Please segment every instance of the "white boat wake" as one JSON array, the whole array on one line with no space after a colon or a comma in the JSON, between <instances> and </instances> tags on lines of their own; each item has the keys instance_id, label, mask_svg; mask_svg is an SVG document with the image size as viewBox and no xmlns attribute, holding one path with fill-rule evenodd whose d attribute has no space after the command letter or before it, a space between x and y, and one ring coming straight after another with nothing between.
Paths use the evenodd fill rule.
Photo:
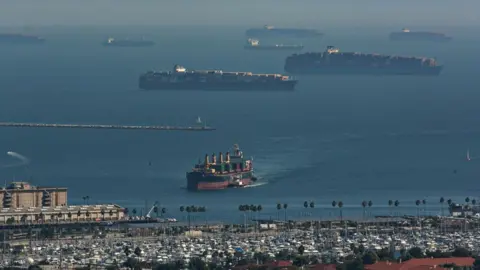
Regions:
<instances>
[{"instance_id":1,"label":"white boat wake","mask_svg":"<svg viewBox=\"0 0 480 270\"><path fill-rule=\"evenodd\" d=\"M269 183L267 182L257 182L255 183L244 187L247 188L252 188L265 185Z\"/></svg>"},{"instance_id":2,"label":"white boat wake","mask_svg":"<svg viewBox=\"0 0 480 270\"><path fill-rule=\"evenodd\" d=\"M18 153L12 151L8 151L7 154L8 155L17 159L21 161L16 163L5 165L3 165L2 168L5 168L14 167L26 165L30 163L30 160L26 157Z\"/></svg>"},{"instance_id":3,"label":"white boat wake","mask_svg":"<svg viewBox=\"0 0 480 270\"><path fill-rule=\"evenodd\" d=\"M471 157L470 152L468 148L467 151L466 157L467 161L472 161L470 160L478 159L480 156L472 156Z\"/></svg>"}]
</instances>

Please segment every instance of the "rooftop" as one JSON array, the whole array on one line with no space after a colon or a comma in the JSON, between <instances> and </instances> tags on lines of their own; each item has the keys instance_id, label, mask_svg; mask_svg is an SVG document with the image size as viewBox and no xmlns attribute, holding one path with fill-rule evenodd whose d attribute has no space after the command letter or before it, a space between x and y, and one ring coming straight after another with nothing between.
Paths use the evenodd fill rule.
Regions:
<instances>
[{"instance_id":1,"label":"rooftop","mask_svg":"<svg viewBox=\"0 0 480 270\"><path fill-rule=\"evenodd\" d=\"M12 182L8 185L7 186L2 188L2 190L33 190L52 189L58 189L65 190L68 188L62 187L50 187L34 186L29 183L30 182L22 181L15 181L13 182Z\"/></svg>"},{"instance_id":2,"label":"rooftop","mask_svg":"<svg viewBox=\"0 0 480 270\"><path fill-rule=\"evenodd\" d=\"M109 210L113 210L124 209L118 205L114 204L104 204L102 205L73 205L67 206L45 207L35 207L13 208L4 208L0 210L0 215L10 214L15 213L27 213L34 214L42 212L63 212L63 213L83 211L90 211L92 212L99 211L102 209Z\"/></svg>"}]
</instances>

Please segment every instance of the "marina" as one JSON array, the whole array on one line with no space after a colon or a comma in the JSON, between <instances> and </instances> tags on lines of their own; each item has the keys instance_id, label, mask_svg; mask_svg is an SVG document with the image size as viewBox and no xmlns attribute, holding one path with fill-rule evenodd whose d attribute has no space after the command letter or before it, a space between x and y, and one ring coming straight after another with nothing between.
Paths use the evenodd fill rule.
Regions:
<instances>
[{"instance_id":1,"label":"marina","mask_svg":"<svg viewBox=\"0 0 480 270\"><path fill-rule=\"evenodd\" d=\"M433 217L400 217L363 220L334 220L318 222L309 221L268 224L251 220L246 225L217 223L207 224L194 224L189 228L183 224L169 225L160 224L153 227L134 227L116 226L93 230L85 229L82 234L59 230L48 238L43 237L40 233L33 233L34 237L24 240L15 240L6 242L10 247L10 251L4 250L2 254L2 266L16 265L25 267L32 265L66 267L70 268L91 265L106 267L110 266L129 267L136 265L147 268L168 264L181 264L187 266L196 263L215 264L228 269L246 263L261 265L273 264L282 261L290 265L329 265L346 263L353 256L366 252L375 253L378 259L371 266L387 262L398 263L395 258L402 260L420 260L431 257L443 263L464 263L465 253L477 254L480 250L480 243L478 235L479 226L469 226L463 229L443 230L448 219L437 219ZM470 257L466 263L472 264L474 259Z\"/></svg>"},{"instance_id":2,"label":"marina","mask_svg":"<svg viewBox=\"0 0 480 270\"><path fill-rule=\"evenodd\" d=\"M215 130L215 128L204 126L152 126L130 125L116 125L94 124L63 124L57 123L53 124L45 123L28 123L6 122L0 122L0 127L25 128L58 128L81 129L103 129L126 130L144 130L183 131L211 131Z\"/></svg>"}]
</instances>

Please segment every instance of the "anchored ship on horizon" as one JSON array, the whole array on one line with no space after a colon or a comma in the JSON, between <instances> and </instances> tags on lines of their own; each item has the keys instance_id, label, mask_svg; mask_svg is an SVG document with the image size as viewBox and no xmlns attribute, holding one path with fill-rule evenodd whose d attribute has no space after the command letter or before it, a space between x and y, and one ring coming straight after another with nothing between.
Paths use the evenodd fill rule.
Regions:
<instances>
[{"instance_id":1,"label":"anchored ship on horizon","mask_svg":"<svg viewBox=\"0 0 480 270\"><path fill-rule=\"evenodd\" d=\"M248 38L247 43L244 47L245 49L252 50L283 50L298 51L303 50L304 46L300 44L283 44L265 45L261 45L258 39L249 39Z\"/></svg>"},{"instance_id":2,"label":"anchored ship on horizon","mask_svg":"<svg viewBox=\"0 0 480 270\"><path fill-rule=\"evenodd\" d=\"M452 37L446 36L446 35L442 33L423 31L411 31L407 28L403 28L402 31L398 32L394 32L390 33L389 38L390 40L395 41L424 41L443 42L447 42L452 40Z\"/></svg>"},{"instance_id":3,"label":"anchored ship on horizon","mask_svg":"<svg viewBox=\"0 0 480 270\"><path fill-rule=\"evenodd\" d=\"M322 37L324 33L322 33L317 30L313 29L291 28L276 28L270 25L266 25L262 28L254 28L248 29L245 33L247 37L255 38L274 37L286 37L303 38Z\"/></svg>"},{"instance_id":4,"label":"anchored ship on horizon","mask_svg":"<svg viewBox=\"0 0 480 270\"><path fill-rule=\"evenodd\" d=\"M32 35L27 35L15 33L0 33L0 45L1 43L12 44L37 44L44 43L45 39L41 37Z\"/></svg>"},{"instance_id":5,"label":"anchored ship on horizon","mask_svg":"<svg viewBox=\"0 0 480 270\"><path fill-rule=\"evenodd\" d=\"M143 39L139 40L123 39L117 39L110 37L103 44L104 46L111 47L150 47L155 45L155 42L148 40Z\"/></svg>"},{"instance_id":6,"label":"anchored ship on horizon","mask_svg":"<svg viewBox=\"0 0 480 270\"><path fill-rule=\"evenodd\" d=\"M220 70L189 70L179 65L175 65L172 71L150 71L141 75L139 79L139 88L146 90L214 90L227 91L231 90L250 91L260 91L264 90L277 91L293 90L298 81L289 76L278 74L257 74L250 72L227 72Z\"/></svg>"},{"instance_id":7,"label":"anchored ship on horizon","mask_svg":"<svg viewBox=\"0 0 480 270\"><path fill-rule=\"evenodd\" d=\"M341 52L333 46L328 46L324 52L312 52L294 55L287 57L284 68L287 73L294 74L308 74L312 75L329 74L342 74L383 75L427 75L434 76L439 75L443 67L433 58L421 57L398 56L368 53L348 52Z\"/></svg>"},{"instance_id":8,"label":"anchored ship on horizon","mask_svg":"<svg viewBox=\"0 0 480 270\"><path fill-rule=\"evenodd\" d=\"M219 155L218 161L214 152L211 157L211 161L208 154L205 155L204 162L199 161L189 173L188 171L186 175L187 181L187 189L192 191L205 190L216 190L230 188L246 187L257 180L253 173L253 163L251 159L245 159L243 153L239 147L236 143L233 148L233 154L230 156L230 152L226 152L225 159L221 151Z\"/></svg>"}]
</instances>

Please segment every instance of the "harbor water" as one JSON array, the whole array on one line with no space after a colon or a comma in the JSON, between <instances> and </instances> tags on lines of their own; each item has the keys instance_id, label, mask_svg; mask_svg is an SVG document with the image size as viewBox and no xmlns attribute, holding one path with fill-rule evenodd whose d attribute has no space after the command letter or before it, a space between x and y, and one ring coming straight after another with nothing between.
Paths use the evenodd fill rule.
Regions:
<instances>
[{"instance_id":1,"label":"harbor water","mask_svg":"<svg viewBox=\"0 0 480 270\"><path fill-rule=\"evenodd\" d=\"M331 201L342 201L344 216L362 216L361 201L372 200L371 214L387 214L391 212L416 214L415 199L428 200L421 212L440 214L439 197L461 202L467 197L479 197L480 159L475 160L476 152L480 158L480 110L478 37L472 38L474 31L451 29L452 43L394 43L388 40L389 29L377 29L356 33L325 28L325 37L318 41L306 39L304 51L320 51L332 44L344 51L436 57L445 67L439 77L348 76L296 77L300 80L295 92L139 91L137 85L138 76L146 70L170 70L175 63L194 69L217 69L281 74L288 51L261 52L244 50L246 26L235 28L210 27L207 31L192 28L118 27L55 27L39 28L36 33L46 38L48 42L33 46L0 46L0 122L189 126L199 117L217 130L211 132L127 131L120 130L0 128L0 176L3 181L27 180L35 185L68 187L70 204L83 203L82 197L90 196L90 203L111 202L137 210L151 207L154 201L167 208L167 216L182 217L178 210L181 205L207 206L207 212L197 216L214 220L242 220L239 204L262 204L261 218L277 217L276 203L288 203L288 216L301 217L304 201L314 201L316 206L311 215L325 218L339 216L339 209L332 209ZM237 142L247 156L252 156L260 184L249 188L193 193L186 190L185 174L203 155L227 151ZM157 46L141 48L106 48L100 44L106 36L125 36L132 33L151 38ZM29 158L29 164L23 164L5 153L13 151ZM398 209L390 209L387 203L389 199L401 201ZM470 149L471 161L466 161L466 149Z\"/></svg>"}]
</instances>

